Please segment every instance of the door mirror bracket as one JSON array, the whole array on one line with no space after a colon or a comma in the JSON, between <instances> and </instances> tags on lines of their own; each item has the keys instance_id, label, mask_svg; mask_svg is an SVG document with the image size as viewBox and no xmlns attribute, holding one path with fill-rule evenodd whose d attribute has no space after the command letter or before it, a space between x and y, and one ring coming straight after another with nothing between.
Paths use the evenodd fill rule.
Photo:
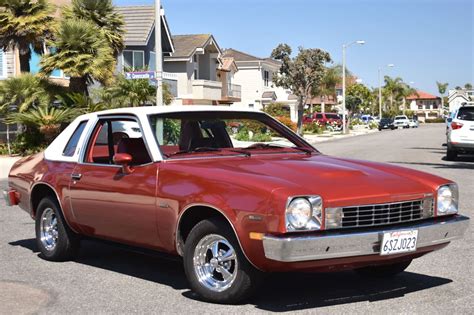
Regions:
<instances>
[{"instance_id":1,"label":"door mirror bracket","mask_svg":"<svg viewBox=\"0 0 474 315\"><path fill-rule=\"evenodd\" d=\"M132 157L130 154L124 153L116 153L113 158L113 162L117 165L121 165L122 167L122 172L125 174L131 174L133 171L134 170L132 166L130 165L132 161Z\"/></svg>"}]
</instances>

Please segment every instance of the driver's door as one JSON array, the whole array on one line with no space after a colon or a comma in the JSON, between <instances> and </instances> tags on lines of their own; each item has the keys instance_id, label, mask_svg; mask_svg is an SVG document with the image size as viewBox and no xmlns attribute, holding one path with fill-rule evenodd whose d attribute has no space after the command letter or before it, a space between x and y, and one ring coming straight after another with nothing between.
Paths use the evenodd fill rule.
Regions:
<instances>
[{"instance_id":1,"label":"driver's door","mask_svg":"<svg viewBox=\"0 0 474 315\"><path fill-rule=\"evenodd\" d=\"M150 155L144 142L139 124L133 117L100 119L89 139L86 153L82 162L77 164L71 177L69 188L71 207L76 220L84 234L96 237L118 241L140 246L155 247L158 242L157 236L155 198L157 175L157 167L151 160ZM129 153L132 157L132 166L133 172L129 174L122 172L121 166L113 164L113 157L114 153Z\"/></svg>"}]
</instances>

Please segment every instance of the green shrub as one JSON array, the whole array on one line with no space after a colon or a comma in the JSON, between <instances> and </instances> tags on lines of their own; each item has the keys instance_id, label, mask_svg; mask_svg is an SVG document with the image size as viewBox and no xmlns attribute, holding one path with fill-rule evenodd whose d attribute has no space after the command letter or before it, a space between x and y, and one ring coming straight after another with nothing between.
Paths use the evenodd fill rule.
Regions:
<instances>
[{"instance_id":1,"label":"green shrub","mask_svg":"<svg viewBox=\"0 0 474 315\"><path fill-rule=\"evenodd\" d=\"M267 142L272 141L271 135L270 135L266 133L256 133L258 134L254 134L251 140L255 142Z\"/></svg>"},{"instance_id":2,"label":"green shrub","mask_svg":"<svg viewBox=\"0 0 474 315\"><path fill-rule=\"evenodd\" d=\"M281 116L286 117L290 117L290 112L288 106L281 103L271 103L267 105L266 105L263 111L271 116L276 117Z\"/></svg>"},{"instance_id":3,"label":"green shrub","mask_svg":"<svg viewBox=\"0 0 474 315\"><path fill-rule=\"evenodd\" d=\"M441 117L437 117L439 118L431 119L427 119L426 118L425 123L444 123L445 121L445 119Z\"/></svg>"},{"instance_id":4,"label":"green shrub","mask_svg":"<svg viewBox=\"0 0 474 315\"><path fill-rule=\"evenodd\" d=\"M237 133L235 136L235 139L239 141L250 141L250 137L248 129L244 128L241 128Z\"/></svg>"},{"instance_id":5,"label":"green shrub","mask_svg":"<svg viewBox=\"0 0 474 315\"><path fill-rule=\"evenodd\" d=\"M303 125L303 129L304 133L321 134L324 132L325 128L326 127L322 125L318 122L312 122L314 123L305 124Z\"/></svg>"},{"instance_id":6,"label":"green shrub","mask_svg":"<svg viewBox=\"0 0 474 315\"><path fill-rule=\"evenodd\" d=\"M378 129L378 123L374 121L370 121L368 125L369 127L369 129Z\"/></svg>"}]
</instances>

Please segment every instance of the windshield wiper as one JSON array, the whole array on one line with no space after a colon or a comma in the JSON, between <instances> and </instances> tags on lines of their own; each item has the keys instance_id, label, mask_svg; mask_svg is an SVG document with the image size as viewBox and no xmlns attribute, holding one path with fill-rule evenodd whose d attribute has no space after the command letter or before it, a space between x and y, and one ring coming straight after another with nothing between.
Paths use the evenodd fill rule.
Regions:
<instances>
[{"instance_id":1,"label":"windshield wiper","mask_svg":"<svg viewBox=\"0 0 474 315\"><path fill-rule=\"evenodd\" d=\"M306 153L309 155L310 155L315 151L309 148L294 146L295 147L290 147L280 146L272 144L260 143L256 143L248 147L241 149L244 150L264 149L270 148L273 149L293 149L301 151Z\"/></svg>"},{"instance_id":2,"label":"windshield wiper","mask_svg":"<svg viewBox=\"0 0 474 315\"><path fill-rule=\"evenodd\" d=\"M187 154L191 153L202 152L216 152L221 151L221 149L212 147L197 147L197 148L190 150L182 150L172 153L166 155L164 156L169 157L175 155Z\"/></svg>"}]
</instances>

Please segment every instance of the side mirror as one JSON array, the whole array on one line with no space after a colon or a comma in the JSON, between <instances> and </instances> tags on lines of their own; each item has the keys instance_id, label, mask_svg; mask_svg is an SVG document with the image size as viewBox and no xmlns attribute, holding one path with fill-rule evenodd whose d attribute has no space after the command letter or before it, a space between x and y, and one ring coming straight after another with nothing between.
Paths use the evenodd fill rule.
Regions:
<instances>
[{"instance_id":1,"label":"side mirror","mask_svg":"<svg viewBox=\"0 0 474 315\"><path fill-rule=\"evenodd\" d=\"M132 161L132 157L130 154L124 153L118 153L114 155L113 160L114 163L122 166L122 172L125 174L129 174L133 172L133 168L130 165Z\"/></svg>"},{"instance_id":2,"label":"side mirror","mask_svg":"<svg viewBox=\"0 0 474 315\"><path fill-rule=\"evenodd\" d=\"M448 117L447 120L448 123L451 123L452 122L452 118L450 117Z\"/></svg>"}]
</instances>

